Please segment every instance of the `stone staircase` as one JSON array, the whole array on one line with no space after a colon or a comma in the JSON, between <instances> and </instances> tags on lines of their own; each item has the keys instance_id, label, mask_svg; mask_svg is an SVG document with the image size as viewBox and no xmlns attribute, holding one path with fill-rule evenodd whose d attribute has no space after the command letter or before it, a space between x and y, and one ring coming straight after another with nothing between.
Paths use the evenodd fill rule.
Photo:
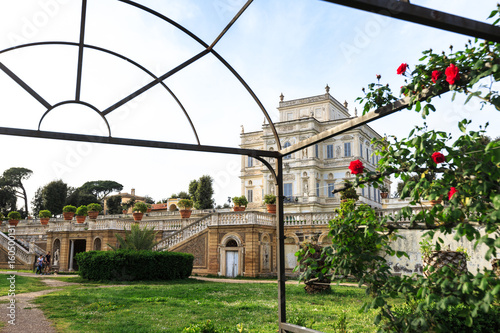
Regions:
<instances>
[{"instance_id":1,"label":"stone staircase","mask_svg":"<svg viewBox=\"0 0 500 333\"><path fill-rule=\"evenodd\" d=\"M9 262L2 262L5 266L5 268L26 269L31 269L36 255L35 247L42 251L42 255L45 252L34 244L30 244L30 250L28 250L23 246L14 240L14 238L8 236L0 231L0 246L5 253L9 256L13 253L15 257L15 262L11 268ZM19 267L20 264L23 267Z\"/></svg>"}]
</instances>

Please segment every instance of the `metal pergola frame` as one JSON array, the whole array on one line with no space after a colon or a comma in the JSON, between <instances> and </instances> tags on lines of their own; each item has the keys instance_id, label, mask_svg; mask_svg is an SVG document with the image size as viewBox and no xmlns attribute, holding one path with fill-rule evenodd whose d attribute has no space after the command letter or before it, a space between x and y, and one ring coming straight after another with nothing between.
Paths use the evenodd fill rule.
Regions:
<instances>
[{"instance_id":1,"label":"metal pergola frame","mask_svg":"<svg viewBox=\"0 0 500 333\"><path fill-rule=\"evenodd\" d=\"M284 156L320 142L403 109L410 104L410 98L404 98L393 103L346 122L336 127L318 134L284 149L281 148L278 133L268 113L256 95L244 80L228 62L213 49L216 45L250 5L253 0L248 0L210 45L176 22L152 9L130 0L116 0L155 16L170 24L183 32L203 47L202 51L161 76L157 76L140 64L116 52L85 43L87 4L88 0L82 0L79 43L52 41L42 42L19 45L6 49L0 50L0 54L13 50L44 45L58 45L78 47L77 73L75 98L52 105L0 61L0 69L47 109L42 116L37 130L16 128L0 127L0 134L4 135L119 145L165 149L207 152L251 156L262 162L270 171L275 179L277 190L277 227L278 247L277 251L278 299L279 332L313 333L318 331L286 323L285 271L284 262L284 240L283 177L282 172ZM212 54L234 75L252 97L269 123L278 147L278 151L269 151L228 147L201 145L196 129L187 111L171 89L164 83L166 79L207 55ZM107 115L156 85L161 85L174 99L185 115L193 131L197 144L178 143L113 137L106 116ZM102 111L80 99L84 54L85 49L91 49L110 54L139 68L152 77L152 81ZM375 13L403 20L500 43L500 28L473 20L411 4L405 1L389 0L322 0L327 2ZM99 114L105 122L109 131L108 136L96 136L68 133L41 131L40 127L45 116L56 107L70 103L85 105ZM276 163L274 169L265 158L274 158ZM424 93L420 100L430 97Z\"/></svg>"}]
</instances>

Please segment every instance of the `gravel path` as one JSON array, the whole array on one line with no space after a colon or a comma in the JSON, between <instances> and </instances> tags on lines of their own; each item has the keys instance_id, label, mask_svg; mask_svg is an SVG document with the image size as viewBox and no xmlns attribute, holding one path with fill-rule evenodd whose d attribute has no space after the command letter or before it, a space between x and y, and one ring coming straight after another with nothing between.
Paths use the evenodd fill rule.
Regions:
<instances>
[{"instance_id":1,"label":"gravel path","mask_svg":"<svg viewBox=\"0 0 500 333\"><path fill-rule=\"evenodd\" d=\"M5 326L0 332L5 333L56 333L56 331L51 325L41 310L37 308L37 305L31 302L37 297L60 290L60 287L72 285L78 285L75 283L70 283L47 278L31 273L16 272L13 274L34 277L39 277L43 283L52 288L51 289L34 292L18 294L15 295L15 325L8 323L10 310L8 307L10 303L0 305L0 320L6 322ZM0 300L10 300L8 296L1 296ZM1 273L5 273L12 274L12 272L0 272Z\"/></svg>"}]
</instances>

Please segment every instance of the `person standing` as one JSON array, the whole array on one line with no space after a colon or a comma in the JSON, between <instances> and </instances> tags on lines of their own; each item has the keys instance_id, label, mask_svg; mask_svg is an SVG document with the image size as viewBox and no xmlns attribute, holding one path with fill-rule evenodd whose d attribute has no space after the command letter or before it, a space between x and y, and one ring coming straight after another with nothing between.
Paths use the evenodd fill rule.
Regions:
<instances>
[{"instance_id":1,"label":"person standing","mask_svg":"<svg viewBox=\"0 0 500 333\"><path fill-rule=\"evenodd\" d=\"M40 276L41 275L43 271L42 271L44 259L43 255L40 255L37 262L36 274L38 274L38 272L40 272Z\"/></svg>"},{"instance_id":2,"label":"person standing","mask_svg":"<svg viewBox=\"0 0 500 333\"><path fill-rule=\"evenodd\" d=\"M46 254L44 262L44 271L45 275L48 275L50 273L51 261L51 256L50 251Z\"/></svg>"}]
</instances>

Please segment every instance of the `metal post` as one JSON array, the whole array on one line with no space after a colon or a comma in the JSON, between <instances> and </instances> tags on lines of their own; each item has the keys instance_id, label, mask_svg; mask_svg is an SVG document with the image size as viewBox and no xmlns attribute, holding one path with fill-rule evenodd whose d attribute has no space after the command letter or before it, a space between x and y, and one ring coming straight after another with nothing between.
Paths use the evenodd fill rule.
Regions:
<instances>
[{"instance_id":1,"label":"metal post","mask_svg":"<svg viewBox=\"0 0 500 333\"><path fill-rule=\"evenodd\" d=\"M285 284L286 280L285 271L284 236L284 227L283 186L283 170L282 161L283 157L280 156L276 159L277 181L276 185L277 189L277 229L278 247L277 251L278 263L278 295L279 327L279 332L286 332L281 330L281 324L286 322L286 305Z\"/></svg>"}]
</instances>

